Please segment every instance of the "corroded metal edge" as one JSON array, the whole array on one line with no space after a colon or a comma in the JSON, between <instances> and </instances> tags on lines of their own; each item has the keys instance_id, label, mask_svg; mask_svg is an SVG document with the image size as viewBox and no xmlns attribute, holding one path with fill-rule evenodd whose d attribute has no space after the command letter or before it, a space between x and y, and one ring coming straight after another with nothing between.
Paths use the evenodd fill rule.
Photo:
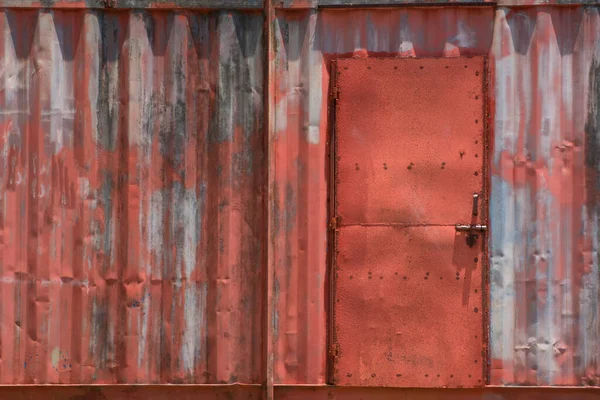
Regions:
<instances>
[{"instance_id":1,"label":"corroded metal edge","mask_svg":"<svg viewBox=\"0 0 600 400\"><path fill-rule=\"evenodd\" d=\"M492 397L498 400L510 399L527 400L543 397L548 400L564 400L571 399L586 400L596 399L600 394L599 388L562 387L488 387L477 389L434 389L412 388L380 388L336 387L324 385L274 385L274 398L287 400L300 399L344 399L353 400L363 398L383 400L400 398L425 400L440 398L444 396L469 400L488 399ZM0 396L4 399L23 399L36 398L84 400L103 399L142 399L146 400L161 399L177 396L179 400L196 399L260 399L261 385L255 385L101 385L97 386L61 385L45 385L39 386L17 385L15 386L0 386Z\"/></svg>"},{"instance_id":2,"label":"corroded metal edge","mask_svg":"<svg viewBox=\"0 0 600 400\"><path fill-rule=\"evenodd\" d=\"M261 0L0 0L0 7L11 8L43 8L66 9L169 9L173 10L208 9L225 9L260 10L264 8L265 1ZM600 0L552 0L546 1L538 0L404 0L284 0L273 4L274 9L303 9L326 8L359 8L372 7L409 6L413 7L446 5L455 7L464 6L468 7L481 6L487 7L504 6L543 6L596 5L600 4Z\"/></svg>"}]
</instances>

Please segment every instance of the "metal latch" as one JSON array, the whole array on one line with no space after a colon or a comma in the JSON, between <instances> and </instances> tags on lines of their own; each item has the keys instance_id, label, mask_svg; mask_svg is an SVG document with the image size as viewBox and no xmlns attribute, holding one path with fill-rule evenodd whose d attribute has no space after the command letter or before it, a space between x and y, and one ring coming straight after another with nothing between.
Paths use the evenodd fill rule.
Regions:
<instances>
[{"instance_id":1,"label":"metal latch","mask_svg":"<svg viewBox=\"0 0 600 400\"><path fill-rule=\"evenodd\" d=\"M478 224L473 225L457 224L455 227L457 231L469 231L467 232L476 231L485 231L487 230L487 226Z\"/></svg>"},{"instance_id":2,"label":"metal latch","mask_svg":"<svg viewBox=\"0 0 600 400\"><path fill-rule=\"evenodd\" d=\"M458 224L455 227L456 231L461 232L468 232L466 236L466 242L469 247L473 247L476 241L479 237L479 234L476 232L483 232L487 230L487 225L474 224L470 225Z\"/></svg>"},{"instance_id":3,"label":"metal latch","mask_svg":"<svg viewBox=\"0 0 600 400\"><path fill-rule=\"evenodd\" d=\"M487 230L487 226L480 224L458 224L454 226L457 232L468 232L466 239L469 247L473 247L475 243L479 236L477 232L483 232ZM479 202L479 194L475 193L473 196L472 214L474 217L478 216Z\"/></svg>"}]
</instances>

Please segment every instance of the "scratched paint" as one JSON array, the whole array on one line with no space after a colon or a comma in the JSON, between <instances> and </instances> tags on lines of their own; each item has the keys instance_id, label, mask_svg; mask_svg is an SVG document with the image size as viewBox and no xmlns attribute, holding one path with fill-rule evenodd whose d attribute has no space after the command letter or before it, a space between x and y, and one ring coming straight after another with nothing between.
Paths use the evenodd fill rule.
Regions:
<instances>
[{"instance_id":1,"label":"scratched paint","mask_svg":"<svg viewBox=\"0 0 600 400\"><path fill-rule=\"evenodd\" d=\"M261 383L264 329L272 329L275 383L320 384L327 382L327 170L329 62L338 57L452 57L489 54L494 75L492 101L495 106L490 208L491 332L490 383L508 385L599 385L598 247L599 27L597 7L491 7L278 10L273 33L275 44L275 129L270 158L274 191L267 214L263 208L266 151L263 128L264 37L261 13L189 10L193 8L261 8L262 2L35 0L2 0L0 14L0 287L0 383ZM269 245L274 258L273 314L262 318L264 254ZM272 219L274 237L264 242L268 217Z\"/></svg>"},{"instance_id":2,"label":"scratched paint","mask_svg":"<svg viewBox=\"0 0 600 400\"><path fill-rule=\"evenodd\" d=\"M274 248L278 264L288 267L275 270L280 287L278 329L288 333L277 337L275 376L278 382L303 383L307 377L321 383L325 374L322 358L306 358L305 365L291 364L304 354L325 353L326 334L322 330L325 308L303 307L301 312L289 311L297 296L312 299L324 283L314 278L325 275L327 228L322 216L326 213L326 174L314 174L325 166L327 129L330 123L325 102L330 90L329 61L339 57L450 57L490 54L493 73L492 100L495 107L490 209L491 343L490 377L493 384L560 385L598 385L599 328L598 323L597 182L598 104L597 64L600 41L597 7L576 7L516 9L493 8L279 11L277 15L276 100L275 180L279 188L292 184L292 194L276 197L276 211L289 206L288 199L303 199L291 224L283 212L273 213L279 225L293 225L292 232L278 234ZM321 103L319 115L310 112L313 103ZM299 340L310 332L311 343Z\"/></svg>"},{"instance_id":3,"label":"scratched paint","mask_svg":"<svg viewBox=\"0 0 600 400\"><path fill-rule=\"evenodd\" d=\"M261 301L263 136L262 131L262 21L259 14L144 12L103 13L92 11L5 10L0 13L1 95L0 178L3 190L0 199L1 350L0 383L255 383L261 380Z\"/></svg>"},{"instance_id":4,"label":"scratched paint","mask_svg":"<svg viewBox=\"0 0 600 400\"><path fill-rule=\"evenodd\" d=\"M574 8L500 9L496 13L494 44L491 53L495 59L496 77L495 147L492 158L491 251L491 382L497 384L562 385L596 385L600 383L597 358L600 344L600 328L598 324L598 194L598 101L599 97L597 67L600 54L600 20L597 8Z\"/></svg>"},{"instance_id":5,"label":"scratched paint","mask_svg":"<svg viewBox=\"0 0 600 400\"><path fill-rule=\"evenodd\" d=\"M326 264L327 238L327 176L323 169L326 164L327 128L329 124L327 102L329 93L330 61L339 57L363 57L374 56L397 57L455 57L487 54L492 43L493 9L487 8L435 9L431 8L398 9L278 11L275 34L278 52L275 60L276 98L275 117L275 180L277 188L274 209L276 236L274 245L276 282L279 289L276 303L277 323L275 329L278 334L274 353L276 382L289 384L306 382L325 383L327 351L325 293L328 282Z\"/></svg>"}]
</instances>

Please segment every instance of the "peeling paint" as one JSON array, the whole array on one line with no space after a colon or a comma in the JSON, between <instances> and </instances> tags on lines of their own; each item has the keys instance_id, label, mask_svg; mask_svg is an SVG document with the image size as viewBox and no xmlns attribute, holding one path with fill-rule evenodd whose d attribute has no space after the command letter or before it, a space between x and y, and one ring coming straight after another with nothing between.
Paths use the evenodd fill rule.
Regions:
<instances>
[{"instance_id":1,"label":"peeling paint","mask_svg":"<svg viewBox=\"0 0 600 400\"><path fill-rule=\"evenodd\" d=\"M263 137L262 124L262 20L259 13L213 12L159 12L143 10L103 12L96 9L0 10L0 52L3 56L0 81L5 93L0 109L0 184L0 265L3 320L16 322L1 325L0 382L8 384L139 383L258 383L261 378L261 343L252 338L260 337L261 304L262 216ZM46 362L34 363L29 357L38 350L46 355ZM224 202L230 206L219 209L216 205ZM214 165L222 165L220 175Z\"/></svg>"}]
</instances>

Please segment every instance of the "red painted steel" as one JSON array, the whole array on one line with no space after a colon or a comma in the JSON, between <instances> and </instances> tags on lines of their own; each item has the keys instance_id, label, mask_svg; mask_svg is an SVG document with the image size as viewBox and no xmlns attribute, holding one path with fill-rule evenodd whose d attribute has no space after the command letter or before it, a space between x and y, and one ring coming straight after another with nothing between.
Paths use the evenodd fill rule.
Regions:
<instances>
[{"instance_id":1,"label":"red painted steel","mask_svg":"<svg viewBox=\"0 0 600 400\"><path fill-rule=\"evenodd\" d=\"M591 400L598 398L598 389L593 388L563 387L558 388L522 387L493 387L464 389L416 388L354 388L320 385L316 386L304 385L297 386L283 385L274 385L274 395L276 399L291 400L309 399L322 400L360 400L369 399L394 400L399 398L410 400L434 400L438 399L461 400ZM4 399L33 400L41 398L51 400L122 400L140 400L171 399L175 397L181 400L203 399L218 400L253 400L260 399L260 385L237 385L123 385L89 386L48 385L34 386L24 385L0 386L0 397Z\"/></svg>"},{"instance_id":2,"label":"red painted steel","mask_svg":"<svg viewBox=\"0 0 600 400\"><path fill-rule=\"evenodd\" d=\"M338 60L335 84L339 98L336 103L335 134L338 179L336 187L337 215L341 217L343 226L364 224L398 224L407 226L428 225L450 225L470 223L472 218L473 193L482 194L484 149L484 92L482 84L485 73L482 57L453 59L395 59Z\"/></svg>"},{"instance_id":3,"label":"red painted steel","mask_svg":"<svg viewBox=\"0 0 600 400\"><path fill-rule=\"evenodd\" d=\"M600 105L600 18L597 8L563 7L499 9L496 14L494 41L491 51L495 72L495 140L491 166L492 182L490 207L491 379L492 384L553 385L598 385L600 381L600 306L600 285L598 259L598 193Z\"/></svg>"},{"instance_id":4,"label":"red painted steel","mask_svg":"<svg viewBox=\"0 0 600 400\"><path fill-rule=\"evenodd\" d=\"M264 382L264 358L269 359L273 383L318 384L326 382L327 295L327 139L330 60L342 57L451 57L489 54L494 71L495 139L491 168L492 181L490 253L491 303L491 382L509 385L597 385L600 340L597 195L600 79L600 19L597 7L425 7L419 8L278 10L270 25L273 29L269 65L274 69L266 97L273 105L268 125L263 115L264 21L260 13L189 11L188 7L236 7L236 1L182 1L2 0L0 14L0 340L0 383L167 383ZM270 281L263 276L264 246L268 246ZM268 214L263 207L265 175L270 189ZM240 2L237 7L261 8L260 1ZM140 9L155 7L178 8L177 12ZM136 10L107 10L122 5ZM263 239L269 225L268 244ZM262 302L270 296L269 309Z\"/></svg>"},{"instance_id":5,"label":"red painted steel","mask_svg":"<svg viewBox=\"0 0 600 400\"><path fill-rule=\"evenodd\" d=\"M260 383L262 372L262 283L264 138L262 134L262 19L260 14L127 12L118 13L1 10L0 17L2 67L0 180L2 184L0 231L0 318L0 383Z\"/></svg>"},{"instance_id":6,"label":"red painted steel","mask_svg":"<svg viewBox=\"0 0 600 400\"><path fill-rule=\"evenodd\" d=\"M334 299L334 380L335 384L356 386L461 387L483 386L485 365L482 254L485 239L482 233L469 245L466 233L455 232L455 224L485 224L484 203L480 200L473 216L473 194L483 197L484 123L483 57L447 59L354 59L337 61L335 86L337 95L335 124L336 242Z\"/></svg>"},{"instance_id":7,"label":"red painted steel","mask_svg":"<svg viewBox=\"0 0 600 400\"><path fill-rule=\"evenodd\" d=\"M260 10L263 5L263 0L0 0L0 7L13 8L78 9L102 9L111 10L118 9L151 9L180 10L182 13L188 10L203 9L247 9Z\"/></svg>"},{"instance_id":8,"label":"red painted steel","mask_svg":"<svg viewBox=\"0 0 600 400\"><path fill-rule=\"evenodd\" d=\"M494 12L492 8L403 8L399 9L292 11L277 11L275 77L277 90L275 94L274 184L277 189L273 216L276 225L274 250L276 285L274 325L276 330L274 355L276 383L324 383L326 379L326 312L325 293L328 282L326 266L327 238L327 175L323 169L326 164L327 132L329 122L327 104L330 88L330 61L337 58L377 56L406 57L449 57L487 54L491 45Z\"/></svg>"},{"instance_id":9,"label":"red painted steel","mask_svg":"<svg viewBox=\"0 0 600 400\"><path fill-rule=\"evenodd\" d=\"M294 400L306 399L325 400L362 400L366 399L389 400L403 399L412 400L435 400L439 399L458 400L547 400L594 400L598 398L598 389L566 388L536 388L492 387L464 389L398 388L374 388L322 386L318 387L303 387L283 386L276 388L276 395L277 399Z\"/></svg>"},{"instance_id":10,"label":"red painted steel","mask_svg":"<svg viewBox=\"0 0 600 400\"><path fill-rule=\"evenodd\" d=\"M490 54L494 109L494 151L491 159L490 242L490 342L492 383L512 385L595 385L598 379L600 289L598 275L597 147L600 123L598 74L600 33L600 19L597 7L560 7L516 8L421 8L291 11L278 11L276 78L275 184L288 190L277 202L277 208L282 211L287 198L295 202L297 213L274 213L275 222L290 229L278 233L274 251L277 263L287 266L276 271L282 294L277 299L277 327L287 334L279 336L274 355L276 380L287 383L322 382L325 367L320 357L299 359L299 354L325 354L325 335L320 328L326 307L319 307L321 290L326 286L325 275L327 224L314 222L314 216L326 212L326 174L320 172L326 163L326 135L329 119L325 102L330 90L329 60L341 57L389 56L394 57L449 57ZM526 177L539 177L526 185L516 185ZM555 169L550 176L545 168L551 164ZM528 164L527 154L538 161ZM311 341L297 340L310 335Z\"/></svg>"},{"instance_id":11,"label":"red painted steel","mask_svg":"<svg viewBox=\"0 0 600 400\"><path fill-rule=\"evenodd\" d=\"M34 386L26 385L0 386L0 398L9 399L32 400L37 399L58 400L144 400L165 399L192 400L261 400L261 385L245 385L235 384L233 385L109 385L87 386L53 385L40 385Z\"/></svg>"}]
</instances>

